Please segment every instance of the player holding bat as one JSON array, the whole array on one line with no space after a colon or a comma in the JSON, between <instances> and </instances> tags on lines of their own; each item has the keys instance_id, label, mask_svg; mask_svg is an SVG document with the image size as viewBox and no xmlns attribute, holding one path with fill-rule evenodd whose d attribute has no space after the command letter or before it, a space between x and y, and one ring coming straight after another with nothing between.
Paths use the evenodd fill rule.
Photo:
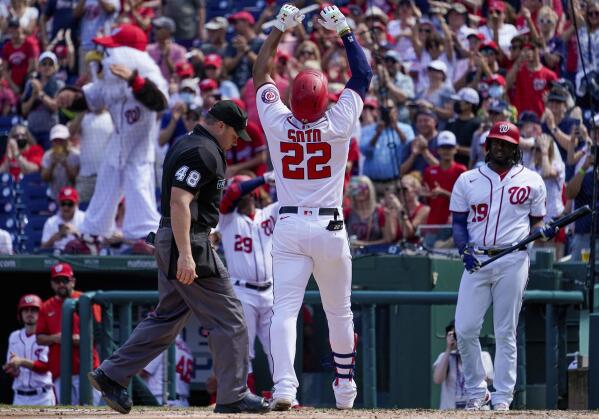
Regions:
<instances>
[{"instance_id":1,"label":"player holding bat","mask_svg":"<svg viewBox=\"0 0 599 419\"><path fill-rule=\"evenodd\" d=\"M516 329L523 296L528 277L529 259L525 245L488 265L481 267L481 263L526 238L531 232L546 240L555 236L559 227L552 224L544 225L546 190L542 178L536 173L522 166L519 146L520 136L518 128L511 123L502 121L493 124L486 141L486 164L476 169L465 172L458 179L451 194L450 209L453 214L453 237L466 269L461 278L455 320L455 324L458 346L462 359L466 391L468 395L466 410L487 410L492 406L494 410L507 411L512 401L516 377ZM481 356L479 336L485 313L492 303L493 309L494 332L496 337L494 392L492 396L488 391Z\"/></svg>"}]
</instances>

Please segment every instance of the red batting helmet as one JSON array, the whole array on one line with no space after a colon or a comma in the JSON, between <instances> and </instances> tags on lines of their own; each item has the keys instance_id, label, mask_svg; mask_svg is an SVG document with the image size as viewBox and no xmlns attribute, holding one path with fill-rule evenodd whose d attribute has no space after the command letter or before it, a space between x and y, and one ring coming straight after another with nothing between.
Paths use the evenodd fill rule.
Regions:
<instances>
[{"instance_id":1,"label":"red batting helmet","mask_svg":"<svg viewBox=\"0 0 599 419\"><path fill-rule=\"evenodd\" d=\"M291 109L293 116L303 123L314 122L322 117L326 110L328 103L328 83L326 78L321 71L310 69L300 71L293 81L291 95Z\"/></svg>"},{"instance_id":2,"label":"red batting helmet","mask_svg":"<svg viewBox=\"0 0 599 419\"><path fill-rule=\"evenodd\" d=\"M513 144L518 145L520 141L520 133L518 127L511 123L507 121L497 121L491 128L489 133L487 137L487 141L490 139L496 139L506 141Z\"/></svg>"},{"instance_id":3,"label":"red batting helmet","mask_svg":"<svg viewBox=\"0 0 599 419\"><path fill-rule=\"evenodd\" d=\"M17 316L19 319L21 310L25 308L35 308L40 309L42 305L42 301L40 297L34 294L26 294L21 297L18 304L17 309Z\"/></svg>"}]
</instances>

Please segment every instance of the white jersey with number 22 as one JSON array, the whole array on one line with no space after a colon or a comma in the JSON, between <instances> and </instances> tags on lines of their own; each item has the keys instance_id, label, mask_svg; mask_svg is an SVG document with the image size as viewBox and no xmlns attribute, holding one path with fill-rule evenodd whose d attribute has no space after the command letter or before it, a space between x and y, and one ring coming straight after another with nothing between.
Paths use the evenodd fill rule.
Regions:
<instances>
[{"instance_id":1,"label":"white jersey with number 22","mask_svg":"<svg viewBox=\"0 0 599 419\"><path fill-rule=\"evenodd\" d=\"M352 130L362 111L363 102L359 94L350 89L344 89L337 103L328 110L322 118L309 124L303 124L294 117L291 112L281 101L279 92L275 85L268 83L259 88L256 95L258 113L265 132L274 169L278 200L282 206L316 207L333 208L342 206L343 184Z\"/></svg>"}]
</instances>

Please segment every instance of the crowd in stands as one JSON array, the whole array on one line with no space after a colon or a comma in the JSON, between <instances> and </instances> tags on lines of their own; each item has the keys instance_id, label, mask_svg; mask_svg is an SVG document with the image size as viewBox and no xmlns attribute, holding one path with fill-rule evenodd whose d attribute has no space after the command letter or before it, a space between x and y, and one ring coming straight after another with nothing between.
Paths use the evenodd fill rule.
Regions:
<instances>
[{"instance_id":1,"label":"crowd in stands","mask_svg":"<svg viewBox=\"0 0 599 419\"><path fill-rule=\"evenodd\" d=\"M485 163L485 139L492 122L505 119L519 124L523 164L541 174L547 186L547 222L592 200L594 151L599 134L593 112L599 98L599 0L467 0L448 2L436 0L344 0L335 2L348 17L355 34L367 54L375 75L351 140L346 178L345 217L350 238L356 247L396 243L424 243L431 247L451 247L451 233L441 227L452 223L448 205L454 183L461 173ZM54 97L65 86L83 86L95 77L98 63L93 54L104 54L92 39L127 23L141 27L150 40L147 50L169 84L169 107L162 115L161 130L155 141L157 180L161 174L161 161L170 146L203 119L212 105L220 99L233 99L248 112L251 143L240 142L228 155L227 177L242 173L264 174L269 164L265 139L256 108L251 71L259 50L282 1L133 0L0 0L0 129L5 133L0 140L0 172L5 172L0 188L12 188L26 197L29 185L46 184L48 206L28 218L47 217L46 225L34 231L37 239L18 246L18 205L8 205L5 194L1 195L0 228L11 232L15 251L69 251L69 237L78 235L77 226L94 191L97 172L102 159L112 158L106 144L114 126L107 111L73 113L59 107ZM342 42L315 22L324 1L298 1L297 7L308 7L304 24L285 34L277 55L273 78L287 103L290 80L304 68L322 69L329 81L330 103L334 103L350 76ZM548 244L561 256L571 253L578 260L589 246L591 223L589 216ZM136 250L119 235L118 218L130 209L123 195L113 234L98 243L110 253ZM3 240L0 252L10 253L10 240Z\"/></svg>"}]
</instances>

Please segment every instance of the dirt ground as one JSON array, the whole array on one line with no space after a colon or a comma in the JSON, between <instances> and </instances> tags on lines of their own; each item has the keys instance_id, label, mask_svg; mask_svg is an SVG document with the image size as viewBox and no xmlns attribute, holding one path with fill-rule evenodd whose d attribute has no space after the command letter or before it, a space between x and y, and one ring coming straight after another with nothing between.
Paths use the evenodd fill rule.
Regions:
<instances>
[{"instance_id":1,"label":"dirt ground","mask_svg":"<svg viewBox=\"0 0 599 419\"><path fill-rule=\"evenodd\" d=\"M428 410L390 409L379 409L375 410L357 409L350 411L339 411L331 409L324 409L304 408L286 413L274 412L263 415L222 415L214 414L211 409L205 408L172 409L160 408L134 408L129 415L125 416L104 407L91 408L83 407L29 408L20 408L8 406L0 406L0 417L21 418L83 418L88 417L140 419L190 418L248 419L265 418L314 418L318 419L349 418L381 419L394 418L435 418L460 417L483 418L501 417L518 418L599 418L599 412L577 411L536 411L486 412L456 412Z\"/></svg>"}]
</instances>

